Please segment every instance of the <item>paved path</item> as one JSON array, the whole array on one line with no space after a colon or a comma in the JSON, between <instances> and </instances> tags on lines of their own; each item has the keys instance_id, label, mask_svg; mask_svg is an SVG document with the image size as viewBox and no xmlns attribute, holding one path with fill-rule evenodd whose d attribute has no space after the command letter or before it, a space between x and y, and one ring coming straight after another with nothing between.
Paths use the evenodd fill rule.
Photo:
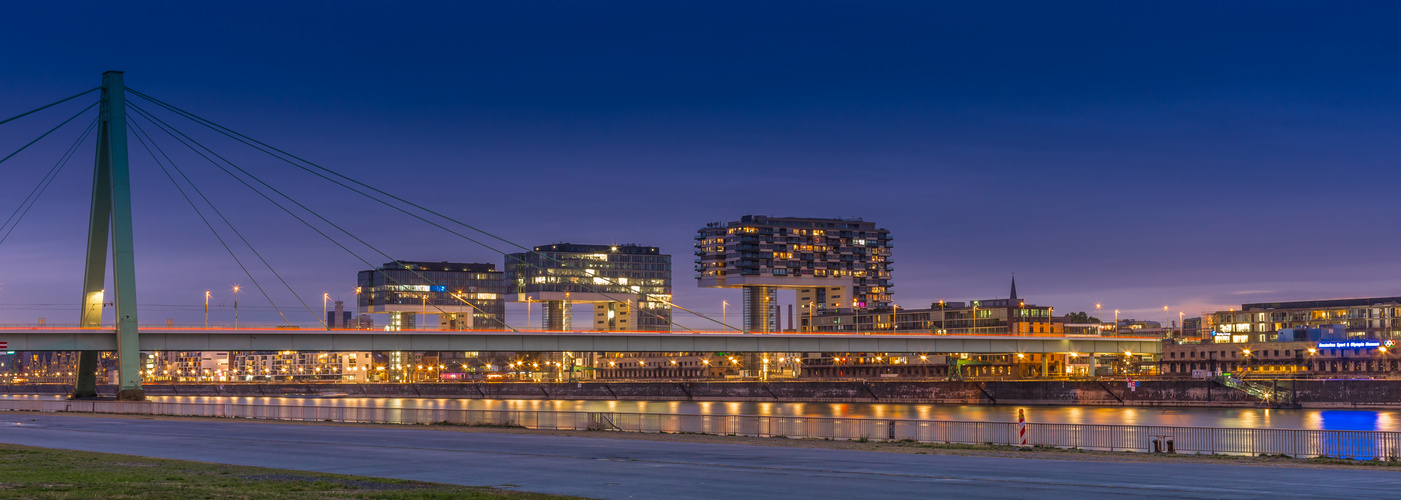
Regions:
<instances>
[{"instance_id":1,"label":"paved path","mask_svg":"<svg viewBox=\"0 0 1401 500\"><path fill-rule=\"evenodd\" d=\"M1397 498L1401 493L1401 471L1273 468L1209 464L1124 463L902 454L837 450L469 432L449 432L418 428L316 426L228 421L176 421L45 415L0 414L0 442L37 446L257 466L489 486L600 498L911 498L920 497L1001 498L1311 498Z\"/></svg>"}]
</instances>

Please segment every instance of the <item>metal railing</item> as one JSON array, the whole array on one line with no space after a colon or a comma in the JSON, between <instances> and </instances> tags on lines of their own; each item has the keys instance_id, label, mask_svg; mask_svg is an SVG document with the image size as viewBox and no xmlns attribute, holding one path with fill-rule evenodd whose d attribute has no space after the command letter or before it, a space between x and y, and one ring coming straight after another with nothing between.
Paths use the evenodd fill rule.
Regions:
<instances>
[{"instance_id":1,"label":"metal railing","mask_svg":"<svg viewBox=\"0 0 1401 500\"><path fill-rule=\"evenodd\" d=\"M1224 386L1242 391L1256 398L1268 403L1289 404L1293 402L1292 393L1278 390L1273 386L1247 381L1225 373L1216 375L1215 380Z\"/></svg>"},{"instance_id":2,"label":"metal railing","mask_svg":"<svg viewBox=\"0 0 1401 500\"><path fill-rule=\"evenodd\" d=\"M0 400L0 410L17 411L100 413L356 423L424 424L515 427L550 430L586 430L654 433L686 433L743 436L1015 446L1019 443L1017 423L824 417L493 410L268 405L247 404L90 401ZM1027 445L1091 450L1246 455L1285 455L1293 457L1333 457L1366 460L1397 460L1401 453L1401 432L1379 431L1349 431L1078 424L1028 424Z\"/></svg>"},{"instance_id":3,"label":"metal railing","mask_svg":"<svg viewBox=\"0 0 1401 500\"><path fill-rule=\"evenodd\" d=\"M261 324L242 324L235 328L230 324L205 326L201 324L191 325L161 324L145 324L138 326L141 331L155 333L166 331L206 331L220 333L234 331L271 331L282 330L303 333L318 333L323 332L379 334L389 333L402 334L451 334L474 333L507 334L579 334L642 335L662 334L671 335L735 335L790 336L794 335L813 336L907 336L926 337L1023 339L1027 338L1082 339L1111 338L1129 340L1162 340L1158 337L1119 335L1090 336L1058 333L974 333L938 334L926 329L912 330L812 331L792 332L746 332L738 330L708 329L703 328L668 331L624 331L570 330L564 331L529 328L507 329L433 330L402 330L388 331L382 326L374 328L343 328L327 329L324 325L310 324L291 325ZM0 324L0 331L46 331L97 330L114 333L116 325L106 324L96 327L84 327L77 324L35 323L31 324Z\"/></svg>"}]
</instances>

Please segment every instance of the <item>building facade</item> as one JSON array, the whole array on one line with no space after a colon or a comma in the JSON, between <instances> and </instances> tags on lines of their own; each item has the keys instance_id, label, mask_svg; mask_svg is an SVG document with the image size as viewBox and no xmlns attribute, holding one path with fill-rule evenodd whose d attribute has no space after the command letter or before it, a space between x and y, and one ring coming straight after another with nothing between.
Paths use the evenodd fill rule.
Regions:
<instances>
[{"instance_id":1,"label":"building facade","mask_svg":"<svg viewBox=\"0 0 1401 500\"><path fill-rule=\"evenodd\" d=\"M224 381L232 380L230 361L231 355L230 351L151 351L142 353L143 380L150 382L179 382Z\"/></svg>"},{"instance_id":2,"label":"building facade","mask_svg":"<svg viewBox=\"0 0 1401 500\"><path fill-rule=\"evenodd\" d=\"M988 299L968 302L949 302L933 304L932 312L932 323L936 333L954 335L968 334L997 335L1064 334L1064 323L1055 320L1053 307L1030 304L1018 299Z\"/></svg>"},{"instance_id":3,"label":"building facade","mask_svg":"<svg viewBox=\"0 0 1401 500\"><path fill-rule=\"evenodd\" d=\"M1386 375L1401 375L1401 360L1394 350L1395 340L1320 340L1316 341L1253 341L1241 343L1191 342L1166 343L1160 361L1162 375L1182 377L1206 377L1218 373L1263 377L1306 377L1310 376L1331 377Z\"/></svg>"},{"instance_id":4,"label":"building facade","mask_svg":"<svg viewBox=\"0 0 1401 500\"><path fill-rule=\"evenodd\" d=\"M589 245L562 243L534 247L533 251L511 254L506 257L505 275L510 301L542 304L541 322L544 330L567 331L575 327L571 308L578 303L593 304L593 315L586 328L601 331L671 331L671 255L660 253L659 248L633 244L613 245Z\"/></svg>"},{"instance_id":5,"label":"building facade","mask_svg":"<svg viewBox=\"0 0 1401 500\"><path fill-rule=\"evenodd\" d=\"M1290 328L1304 328L1338 324L1345 327L1349 337L1384 340L1401 338L1401 297L1380 297L1374 298L1340 299L1243 304L1240 310L1219 311L1210 315L1210 322L1203 320L1203 328L1211 327L1210 335L1214 337L1227 337L1234 343L1269 341L1280 330Z\"/></svg>"},{"instance_id":6,"label":"building facade","mask_svg":"<svg viewBox=\"0 0 1401 500\"><path fill-rule=\"evenodd\" d=\"M259 351L255 352L234 352L228 362L230 367L229 380L269 382L293 382L362 383L382 376L382 371L377 369L372 352L310 352L288 351Z\"/></svg>"},{"instance_id":7,"label":"building facade","mask_svg":"<svg viewBox=\"0 0 1401 500\"><path fill-rule=\"evenodd\" d=\"M730 223L713 222L700 229L695 237L696 275L700 287L739 288L743 290L743 330L765 332L778 330L779 318L777 293L780 288L797 290L796 301L804 317L831 314L889 310L892 303L892 245L889 231L871 222L852 219L794 218L748 215Z\"/></svg>"},{"instance_id":8,"label":"building facade","mask_svg":"<svg viewBox=\"0 0 1401 500\"><path fill-rule=\"evenodd\" d=\"M1014 278L1011 284L1008 298L1002 298L955 302L942 301L932 304L929 310L906 310L905 314L920 313L919 319L927 318L928 330L936 334L993 334L998 335L1021 334L1065 334L1065 323L1063 318L1054 318L1054 307L1029 304L1018 296ZM908 320L902 323L914 326L914 322Z\"/></svg>"},{"instance_id":9,"label":"building facade","mask_svg":"<svg viewBox=\"0 0 1401 500\"><path fill-rule=\"evenodd\" d=\"M393 331L423 329L464 330L472 329L483 330L505 329L504 314L505 286L502 273L493 264L467 263L399 261L388 263L377 269L359 272L357 279L357 306L359 314L389 314L385 329ZM431 324L424 324L419 317L436 314L437 321Z\"/></svg>"}]
</instances>

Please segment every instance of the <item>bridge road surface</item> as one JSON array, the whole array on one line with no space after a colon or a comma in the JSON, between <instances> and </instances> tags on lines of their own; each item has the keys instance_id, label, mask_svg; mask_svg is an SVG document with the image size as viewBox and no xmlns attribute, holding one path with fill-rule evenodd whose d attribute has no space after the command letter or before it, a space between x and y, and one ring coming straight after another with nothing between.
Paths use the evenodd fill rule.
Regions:
<instances>
[{"instance_id":1,"label":"bridge road surface","mask_svg":"<svg viewBox=\"0 0 1401 500\"><path fill-rule=\"evenodd\" d=\"M1052 498L1401 498L1401 471L1255 467L1221 464L1126 463L929 455L739 445L434 430L422 428L350 427L225 421L181 421L3 413L0 417L0 442L45 447L483 486L503 486L518 490L612 499L637 498L697 499L732 498Z\"/></svg>"}]
</instances>

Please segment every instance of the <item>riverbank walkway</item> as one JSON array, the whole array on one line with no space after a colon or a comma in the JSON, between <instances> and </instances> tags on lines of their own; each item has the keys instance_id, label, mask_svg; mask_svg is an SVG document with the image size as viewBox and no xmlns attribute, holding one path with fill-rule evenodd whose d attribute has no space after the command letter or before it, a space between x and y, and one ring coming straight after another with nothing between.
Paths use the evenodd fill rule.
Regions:
<instances>
[{"instance_id":1,"label":"riverbank walkway","mask_svg":"<svg viewBox=\"0 0 1401 500\"><path fill-rule=\"evenodd\" d=\"M1274 469L1228 464L1079 462L1058 460L932 455L822 449L481 432L465 432L419 427L357 427L218 420L140 419L24 413L0 413L0 442L33 446L473 485L600 498L912 498L933 496L971 498L1143 498L1393 498L1401 485L1401 474L1396 471L1298 468Z\"/></svg>"}]
</instances>

